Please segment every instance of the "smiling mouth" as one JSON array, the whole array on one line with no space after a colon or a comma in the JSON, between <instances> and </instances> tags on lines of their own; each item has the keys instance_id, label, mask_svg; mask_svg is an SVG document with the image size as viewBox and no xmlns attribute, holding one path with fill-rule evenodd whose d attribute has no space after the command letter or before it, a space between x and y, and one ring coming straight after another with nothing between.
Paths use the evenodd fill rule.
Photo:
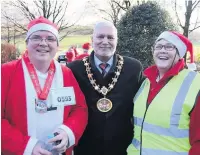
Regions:
<instances>
[{"instance_id":1,"label":"smiling mouth","mask_svg":"<svg viewBox=\"0 0 200 155\"><path fill-rule=\"evenodd\" d=\"M169 58L165 56L158 56L158 59L163 60L168 60Z\"/></svg>"},{"instance_id":2,"label":"smiling mouth","mask_svg":"<svg viewBox=\"0 0 200 155\"><path fill-rule=\"evenodd\" d=\"M42 53L48 53L50 51L44 50L36 50L37 52Z\"/></svg>"},{"instance_id":3,"label":"smiling mouth","mask_svg":"<svg viewBox=\"0 0 200 155\"><path fill-rule=\"evenodd\" d=\"M110 47L99 47L102 49L110 49Z\"/></svg>"}]
</instances>

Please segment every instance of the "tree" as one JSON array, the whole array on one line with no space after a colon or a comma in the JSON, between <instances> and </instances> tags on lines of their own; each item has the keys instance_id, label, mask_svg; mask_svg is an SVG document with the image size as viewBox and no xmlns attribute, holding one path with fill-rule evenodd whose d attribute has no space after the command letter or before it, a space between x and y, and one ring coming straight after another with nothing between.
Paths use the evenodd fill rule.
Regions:
<instances>
[{"instance_id":1,"label":"tree","mask_svg":"<svg viewBox=\"0 0 200 155\"><path fill-rule=\"evenodd\" d=\"M175 0L174 3L174 8L176 13L177 21L179 25L182 29L183 31L183 35L187 37L188 37L189 33L199 28L200 28L200 21L197 15L196 21L193 25L192 29L191 26L192 23L190 22L192 15L192 14L200 5L200 0L195 0L194 2L191 0L185 0L185 10L184 17L185 15L184 19L185 17L184 21L184 25L181 21L178 13L177 5L177 1Z\"/></svg>"},{"instance_id":2,"label":"tree","mask_svg":"<svg viewBox=\"0 0 200 155\"><path fill-rule=\"evenodd\" d=\"M177 20L178 25L179 25L183 32L183 35L187 37L190 35L188 34L195 30L199 28L200 28L200 21L198 16L199 14L197 15L195 23L191 24L193 23L191 23L192 13L196 11L199 6L200 8L200 0L185 0L185 5L184 20L183 22L181 21L180 16L178 12L178 7L180 8L182 7L178 6L177 0L172 1L174 2L174 8ZM184 57L186 63L187 54L187 52Z\"/></svg>"},{"instance_id":3,"label":"tree","mask_svg":"<svg viewBox=\"0 0 200 155\"><path fill-rule=\"evenodd\" d=\"M122 14L123 10L123 8L119 7L118 4L123 5L124 2L120 0L107 0L107 7L103 6L102 7L100 6L97 8L98 5L93 1L91 1L93 0L89 1L90 7L92 7L94 12L96 12L96 14L101 16L104 20L110 21L116 26Z\"/></svg>"},{"instance_id":4,"label":"tree","mask_svg":"<svg viewBox=\"0 0 200 155\"><path fill-rule=\"evenodd\" d=\"M149 1L147 0L136 0L138 1L132 0L107 0L107 4L105 8L105 6L99 6L98 3L95 2L91 0L88 1L90 7L92 7L94 12L102 18L106 20L110 21L116 26L118 23L122 15L133 5L139 5L145 3L145 1Z\"/></svg>"},{"instance_id":5,"label":"tree","mask_svg":"<svg viewBox=\"0 0 200 155\"><path fill-rule=\"evenodd\" d=\"M15 46L17 42L16 41L17 36L21 35L20 31L21 33L20 29L19 31L18 29L15 24L14 24L9 20L7 11L4 10L2 13L2 17L1 30L2 31L1 35L2 35L1 39L8 43L14 42L13 43ZM15 18L12 19L15 20Z\"/></svg>"},{"instance_id":6,"label":"tree","mask_svg":"<svg viewBox=\"0 0 200 155\"><path fill-rule=\"evenodd\" d=\"M77 20L70 24L69 23L66 19L65 17L67 13L68 3L68 1L66 0L33 0L33 3L31 3L25 0L14 0L16 1L11 1L5 2L4 0L4 4L6 4L10 7L12 7L18 11L17 13L20 14L21 21L20 19L16 20L11 16L6 14L3 14L4 17L8 19L12 23L22 31L25 33L27 30L27 28L26 27L28 22L34 19L39 16L43 16L48 19L49 19L57 25L58 25L59 29L59 31L64 31L65 29L65 34L60 38L62 39L70 33L67 31L66 30L74 25L79 20Z\"/></svg>"},{"instance_id":7,"label":"tree","mask_svg":"<svg viewBox=\"0 0 200 155\"><path fill-rule=\"evenodd\" d=\"M185 17L184 21L184 25L180 18L178 13L177 4L177 0L174 0L174 7L177 19L177 21L179 25L182 29L183 31L183 35L187 37L188 37L189 33L190 33L195 30L199 28L200 28L200 21L197 14L196 22L193 24L193 28L191 25L192 23L190 22L192 15L193 12L199 7L200 7L200 0L193 0L195 1L189 0L185 0L185 8L184 19Z\"/></svg>"},{"instance_id":8,"label":"tree","mask_svg":"<svg viewBox=\"0 0 200 155\"><path fill-rule=\"evenodd\" d=\"M131 9L129 9L126 13L121 19L118 26L117 25L118 31L118 45L117 50L119 54L130 56L135 58L141 61L144 67L145 68L153 63L152 56L152 49L151 49L155 41L155 40L160 34L161 33L166 30L172 30L176 29L176 28L167 12L165 10L161 9L159 5L155 2L147 2L140 5L136 6L135 6Z\"/></svg>"}]
</instances>

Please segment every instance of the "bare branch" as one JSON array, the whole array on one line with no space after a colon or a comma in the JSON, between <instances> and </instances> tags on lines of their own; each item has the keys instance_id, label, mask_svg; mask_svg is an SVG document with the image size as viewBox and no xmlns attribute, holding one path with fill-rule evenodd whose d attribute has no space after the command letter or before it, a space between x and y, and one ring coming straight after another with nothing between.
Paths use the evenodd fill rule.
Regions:
<instances>
[{"instance_id":1,"label":"bare branch","mask_svg":"<svg viewBox=\"0 0 200 155\"><path fill-rule=\"evenodd\" d=\"M118 5L118 8L119 6L122 10L126 11L128 9L126 8L119 4L121 3L114 1L113 2Z\"/></svg>"},{"instance_id":2,"label":"bare branch","mask_svg":"<svg viewBox=\"0 0 200 155\"><path fill-rule=\"evenodd\" d=\"M39 15L41 16L42 15L40 10L42 10L42 7L37 3L39 2L35 0L32 2L36 5Z\"/></svg>"},{"instance_id":3,"label":"bare branch","mask_svg":"<svg viewBox=\"0 0 200 155\"><path fill-rule=\"evenodd\" d=\"M67 3L64 8L64 11L61 17L59 18L61 19L58 19L57 23L58 25L61 21L65 21L63 20L66 13L67 7L68 7L68 3Z\"/></svg>"},{"instance_id":4,"label":"bare branch","mask_svg":"<svg viewBox=\"0 0 200 155\"><path fill-rule=\"evenodd\" d=\"M67 36L70 34L75 33L73 32L77 32L76 29L74 31L70 31L66 32L62 37L61 36L59 40L61 41L62 40Z\"/></svg>"},{"instance_id":5,"label":"bare branch","mask_svg":"<svg viewBox=\"0 0 200 155\"><path fill-rule=\"evenodd\" d=\"M63 0L62 3L60 3L59 7L58 5L58 9L55 13L54 20L55 21L58 16L62 11L62 6Z\"/></svg>"},{"instance_id":6,"label":"bare branch","mask_svg":"<svg viewBox=\"0 0 200 155\"><path fill-rule=\"evenodd\" d=\"M196 27L191 30L189 30L189 34L190 33L195 30L199 28L200 28L200 25Z\"/></svg>"},{"instance_id":7,"label":"bare branch","mask_svg":"<svg viewBox=\"0 0 200 155\"><path fill-rule=\"evenodd\" d=\"M17 0L19 4L19 6L18 6L27 18L27 19L31 20L35 19L35 15L32 13L28 7L28 4L25 2L21 0Z\"/></svg>"},{"instance_id":8,"label":"bare branch","mask_svg":"<svg viewBox=\"0 0 200 155\"><path fill-rule=\"evenodd\" d=\"M196 28L198 23L199 23L198 20L198 15L195 23L194 28Z\"/></svg>"},{"instance_id":9,"label":"bare branch","mask_svg":"<svg viewBox=\"0 0 200 155\"><path fill-rule=\"evenodd\" d=\"M53 21L55 24L55 13L57 9L58 0L55 1L55 6L52 13L53 17Z\"/></svg>"},{"instance_id":10,"label":"bare branch","mask_svg":"<svg viewBox=\"0 0 200 155\"><path fill-rule=\"evenodd\" d=\"M52 6L50 0L49 1L48 7L47 11L48 9L47 14L48 19L51 15L52 14L51 11L50 11Z\"/></svg>"},{"instance_id":11,"label":"bare branch","mask_svg":"<svg viewBox=\"0 0 200 155\"><path fill-rule=\"evenodd\" d=\"M176 0L175 0L175 4L174 2L175 7L175 11L178 23L181 28L184 29L184 27L181 23L177 10L177 5Z\"/></svg>"},{"instance_id":12,"label":"bare branch","mask_svg":"<svg viewBox=\"0 0 200 155\"><path fill-rule=\"evenodd\" d=\"M199 3L200 5L200 0L197 1L198 0L195 0L195 1L192 5L192 12L198 5ZM195 5L195 3L196 3L196 4Z\"/></svg>"},{"instance_id":13,"label":"bare branch","mask_svg":"<svg viewBox=\"0 0 200 155\"><path fill-rule=\"evenodd\" d=\"M17 0L13 1L5 2L2 4L6 5L4 4L8 5L8 7L12 6L16 11L17 8L18 12L17 13L21 18L26 19L29 21L35 19L38 14L41 16L43 16L48 19L53 20L51 21L61 27L60 28L59 31L67 29L75 25L77 22L83 15L77 20L73 21L72 25L71 23L70 25L65 19L66 14L67 12L68 4L67 0L61 0L63 1L57 0L35 0L31 1L33 2L31 6L27 4L26 0ZM8 15L4 17L7 17L9 22L16 27L24 32L25 31L27 31L25 24L23 24L22 20L15 20L12 15Z\"/></svg>"},{"instance_id":14,"label":"bare branch","mask_svg":"<svg viewBox=\"0 0 200 155\"><path fill-rule=\"evenodd\" d=\"M2 14L6 19L17 27L23 30L23 31L27 31L27 30L24 26L24 24L23 26L20 22L19 24L15 19L10 17L10 16L6 14Z\"/></svg>"},{"instance_id":15,"label":"bare branch","mask_svg":"<svg viewBox=\"0 0 200 155\"><path fill-rule=\"evenodd\" d=\"M74 23L70 25L68 23L64 25L63 24L62 28L59 29L59 31L61 31L65 29L69 28L75 25L75 23Z\"/></svg>"},{"instance_id":16,"label":"bare branch","mask_svg":"<svg viewBox=\"0 0 200 155\"><path fill-rule=\"evenodd\" d=\"M113 14L111 14L107 11L102 9L98 9L99 11L104 13L108 15L112 18L113 16Z\"/></svg>"}]
</instances>

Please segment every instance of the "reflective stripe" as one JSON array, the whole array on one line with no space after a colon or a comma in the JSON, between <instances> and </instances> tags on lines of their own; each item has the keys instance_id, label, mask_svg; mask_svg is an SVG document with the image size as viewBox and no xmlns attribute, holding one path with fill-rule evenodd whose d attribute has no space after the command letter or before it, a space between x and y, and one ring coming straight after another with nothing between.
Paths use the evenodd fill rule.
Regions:
<instances>
[{"instance_id":1,"label":"reflective stripe","mask_svg":"<svg viewBox=\"0 0 200 155\"><path fill-rule=\"evenodd\" d=\"M135 138L132 140L132 144L136 147L134 148L140 149L140 142L136 139Z\"/></svg>"},{"instance_id":2,"label":"reflective stripe","mask_svg":"<svg viewBox=\"0 0 200 155\"><path fill-rule=\"evenodd\" d=\"M164 128L160 126L151 124L149 123L143 122L143 118L134 117L134 124L143 128L141 129L149 133L153 133L159 135L171 137L176 138L185 138L189 137L189 130L187 129L180 129L178 128L180 119L180 115L182 111L183 105L186 98L187 94L194 79L197 74L196 72L189 72L187 76L185 78L180 88L174 101L171 113L170 122L170 127L168 128ZM179 152L171 151L161 150L142 148L142 155L188 155L188 152ZM134 138L132 141L133 146L139 151L140 149L140 141ZM136 100L143 90L145 86L145 85L138 90L140 91L136 97L135 97L134 101Z\"/></svg>"},{"instance_id":3,"label":"reflective stripe","mask_svg":"<svg viewBox=\"0 0 200 155\"><path fill-rule=\"evenodd\" d=\"M175 152L171 151L161 150L149 149L143 148L142 151L142 155L188 155L188 152Z\"/></svg>"},{"instance_id":4,"label":"reflective stripe","mask_svg":"<svg viewBox=\"0 0 200 155\"><path fill-rule=\"evenodd\" d=\"M185 79L184 80L177 95L173 104L173 106L170 120L170 124L173 124L177 126L177 128L180 120L180 115L178 114L181 114L182 108L186 97L190 87L192 83L192 82L197 74L197 72L189 72ZM177 117L172 117L175 116Z\"/></svg>"},{"instance_id":5,"label":"reflective stripe","mask_svg":"<svg viewBox=\"0 0 200 155\"><path fill-rule=\"evenodd\" d=\"M160 150L151 149L147 148L149 149L145 148L142 148L142 155L188 155L188 152L176 152L172 151ZM136 139L134 138L132 142L133 146L137 149L139 150L140 148L140 142Z\"/></svg>"},{"instance_id":6,"label":"reflective stripe","mask_svg":"<svg viewBox=\"0 0 200 155\"><path fill-rule=\"evenodd\" d=\"M180 114L182 110L182 107L184 103L184 101L191 85L193 80L197 74L196 72L189 72L185 79L184 80L174 101L171 115L170 122L170 128L165 128L155 125L150 124L145 122L143 124L143 130L148 132L160 135L168 136L176 138L182 138L189 137L189 133L188 129L178 129L178 127L180 119ZM134 117L134 124L140 126L141 128L143 120L142 118L141 118ZM172 117L175 116L177 117Z\"/></svg>"},{"instance_id":7,"label":"reflective stripe","mask_svg":"<svg viewBox=\"0 0 200 155\"><path fill-rule=\"evenodd\" d=\"M149 132L149 133L153 133L159 135L168 136L176 138L184 138L189 136L189 132L188 129L178 129L176 125L172 126L169 128L165 128L155 125L154 125L144 122L143 125L143 130ZM143 119L139 118L136 118L135 116L134 121L135 125L140 126L141 128L142 124Z\"/></svg>"}]
</instances>

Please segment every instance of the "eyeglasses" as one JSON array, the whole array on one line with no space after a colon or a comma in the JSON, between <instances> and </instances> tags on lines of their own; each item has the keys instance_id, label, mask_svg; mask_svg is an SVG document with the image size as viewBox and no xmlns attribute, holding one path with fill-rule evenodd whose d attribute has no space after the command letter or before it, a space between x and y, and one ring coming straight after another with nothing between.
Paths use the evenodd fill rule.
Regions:
<instances>
[{"instance_id":1,"label":"eyeglasses","mask_svg":"<svg viewBox=\"0 0 200 155\"><path fill-rule=\"evenodd\" d=\"M57 41L57 39L55 37L49 36L47 38L43 38L39 36L34 36L30 38L29 38L32 42L37 43L41 43L44 39L46 43L53 43Z\"/></svg>"},{"instance_id":2,"label":"eyeglasses","mask_svg":"<svg viewBox=\"0 0 200 155\"><path fill-rule=\"evenodd\" d=\"M177 48L173 45L167 44L169 45L163 45L159 44L154 46L154 50L160 50L164 47L165 50L167 51L171 51Z\"/></svg>"}]
</instances>

